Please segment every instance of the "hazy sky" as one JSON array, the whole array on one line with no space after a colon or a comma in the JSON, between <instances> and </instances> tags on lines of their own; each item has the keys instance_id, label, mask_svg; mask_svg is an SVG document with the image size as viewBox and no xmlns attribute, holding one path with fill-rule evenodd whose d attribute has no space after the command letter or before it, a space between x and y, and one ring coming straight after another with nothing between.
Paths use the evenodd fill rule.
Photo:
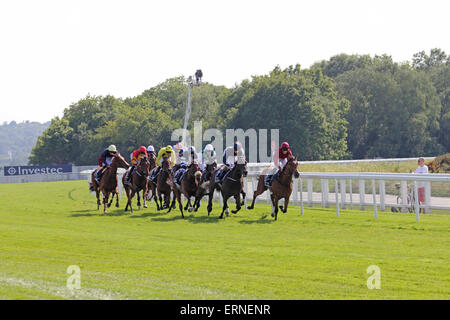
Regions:
<instances>
[{"instance_id":1,"label":"hazy sky","mask_svg":"<svg viewBox=\"0 0 450 320\"><path fill-rule=\"evenodd\" d=\"M299 63L305 68L316 62L340 53L377 54L389 53L396 62L411 60L414 53L438 47L450 54L449 17L450 1L382 0L365 1L361 0L255 1L234 0L128 1L65 0L49 1L0 0L0 122L15 120L47 121L56 116L61 116L64 108L89 94L94 95L112 94L117 97L134 96L170 77L193 74L197 68L202 68L205 81L230 87L253 75L268 73L276 65L283 67Z\"/></svg>"}]
</instances>

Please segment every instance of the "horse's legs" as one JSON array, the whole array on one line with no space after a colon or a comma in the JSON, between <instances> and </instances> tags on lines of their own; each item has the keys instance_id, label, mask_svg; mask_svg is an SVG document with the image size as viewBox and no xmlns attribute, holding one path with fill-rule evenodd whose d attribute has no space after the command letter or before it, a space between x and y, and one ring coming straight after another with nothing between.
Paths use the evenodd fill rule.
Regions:
<instances>
[{"instance_id":1,"label":"horse's legs","mask_svg":"<svg viewBox=\"0 0 450 320\"><path fill-rule=\"evenodd\" d=\"M210 191L208 195L208 204L207 209L208 215L209 217L211 210L212 212L212 201L214 193L214 188L212 192Z\"/></svg>"},{"instance_id":2,"label":"horse's legs","mask_svg":"<svg viewBox=\"0 0 450 320\"><path fill-rule=\"evenodd\" d=\"M168 213L170 213L173 208L174 210L174 208L176 204L177 193L174 189L173 191L173 195L174 194L172 201L172 203L170 204Z\"/></svg>"},{"instance_id":3,"label":"horse's legs","mask_svg":"<svg viewBox=\"0 0 450 320\"><path fill-rule=\"evenodd\" d=\"M132 202L132 200L136 192L135 190L131 190L131 193L129 198L128 201L130 209L130 212L133 213Z\"/></svg>"},{"instance_id":4,"label":"horse's legs","mask_svg":"<svg viewBox=\"0 0 450 320\"><path fill-rule=\"evenodd\" d=\"M236 201L236 210L232 210L232 213L235 214L241 209L240 194L239 192L238 194L234 196L234 197Z\"/></svg>"},{"instance_id":5,"label":"horse's legs","mask_svg":"<svg viewBox=\"0 0 450 320\"><path fill-rule=\"evenodd\" d=\"M224 197L223 195L223 207L221 215L220 214L219 219L222 219L223 217L223 215L225 211L226 210L228 209L227 200L228 202L228 197Z\"/></svg>"},{"instance_id":6,"label":"horse's legs","mask_svg":"<svg viewBox=\"0 0 450 320\"><path fill-rule=\"evenodd\" d=\"M157 204L157 211L162 210L163 206L162 205L162 195L160 190L158 188L157 190L157 197L155 197L155 201ZM158 202L159 200L159 204Z\"/></svg>"},{"instance_id":7,"label":"horse's legs","mask_svg":"<svg viewBox=\"0 0 450 320\"><path fill-rule=\"evenodd\" d=\"M137 203L138 209L139 211L141 206L140 199L140 192L138 191L136 192L137 198Z\"/></svg>"},{"instance_id":8,"label":"horse's legs","mask_svg":"<svg viewBox=\"0 0 450 320\"><path fill-rule=\"evenodd\" d=\"M96 191L97 205L97 210L99 210L101 204L100 199L100 191L98 190L98 186L95 190Z\"/></svg>"},{"instance_id":9,"label":"horse's legs","mask_svg":"<svg viewBox=\"0 0 450 320\"><path fill-rule=\"evenodd\" d=\"M284 214L285 212L286 214L288 205L289 201L289 198L291 197L287 196L285 198L284 206L284 210L282 206L279 206L279 207Z\"/></svg>"},{"instance_id":10,"label":"horse's legs","mask_svg":"<svg viewBox=\"0 0 450 320\"><path fill-rule=\"evenodd\" d=\"M103 195L104 212L105 215L107 212L108 200L109 196L109 192L104 192Z\"/></svg>"},{"instance_id":11,"label":"horse's legs","mask_svg":"<svg viewBox=\"0 0 450 320\"><path fill-rule=\"evenodd\" d=\"M275 219L275 221L277 220L278 208L279 210L278 205L278 200L279 200L277 196L273 195L272 199L273 211L272 215Z\"/></svg>"},{"instance_id":12,"label":"horse's legs","mask_svg":"<svg viewBox=\"0 0 450 320\"><path fill-rule=\"evenodd\" d=\"M251 205L246 208L248 209L253 209L257 196L261 195L267 189L264 185L264 176L261 176L259 179L257 187L258 188L254 191L253 196L252 204Z\"/></svg>"},{"instance_id":13,"label":"horse's legs","mask_svg":"<svg viewBox=\"0 0 450 320\"><path fill-rule=\"evenodd\" d=\"M184 217L183 210L183 206L181 200L181 194L180 192L176 192L178 193L174 194L174 202L175 200L175 195L176 197L177 202L178 200L179 208L183 219Z\"/></svg>"},{"instance_id":14,"label":"horse's legs","mask_svg":"<svg viewBox=\"0 0 450 320\"><path fill-rule=\"evenodd\" d=\"M115 191L114 191L110 193L112 194L110 201L109 199L109 201L107 205L108 209L110 207L113 201L115 195Z\"/></svg>"},{"instance_id":15,"label":"horse's legs","mask_svg":"<svg viewBox=\"0 0 450 320\"><path fill-rule=\"evenodd\" d=\"M176 205L176 195L175 191L171 192L173 193L173 198L171 206L172 209L175 209Z\"/></svg>"},{"instance_id":16,"label":"horse's legs","mask_svg":"<svg viewBox=\"0 0 450 320\"><path fill-rule=\"evenodd\" d=\"M146 188L144 189L143 190L143 197L142 195L143 201L143 207L146 208L148 207L146 202L146 198L147 188Z\"/></svg>"},{"instance_id":17,"label":"horse's legs","mask_svg":"<svg viewBox=\"0 0 450 320\"><path fill-rule=\"evenodd\" d=\"M116 189L116 208L119 208L119 191L117 186Z\"/></svg>"},{"instance_id":18,"label":"horse's legs","mask_svg":"<svg viewBox=\"0 0 450 320\"><path fill-rule=\"evenodd\" d=\"M126 184L125 186L125 190L127 198L127 203L125 209L125 211L127 211L129 206L130 200L130 191L129 186L128 188Z\"/></svg>"},{"instance_id":19,"label":"horse's legs","mask_svg":"<svg viewBox=\"0 0 450 320\"><path fill-rule=\"evenodd\" d=\"M242 198L241 206L243 206L245 204L246 194L243 190L241 190Z\"/></svg>"}]
</instances>

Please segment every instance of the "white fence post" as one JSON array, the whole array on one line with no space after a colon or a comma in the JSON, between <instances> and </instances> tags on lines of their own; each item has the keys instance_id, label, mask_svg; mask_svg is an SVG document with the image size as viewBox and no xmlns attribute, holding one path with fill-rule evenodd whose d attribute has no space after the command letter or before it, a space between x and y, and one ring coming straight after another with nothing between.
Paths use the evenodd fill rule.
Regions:
<instances>
[{"instance_id":1,"label":"white fence post","mask_svg":"<svg viewBox=\"0 0 450 320\"><path fill-rule=\"evenodd\" d=\"M359 180L359 184L360 202L360 210L365 210L365 181L363 180Z\"/></svg>"},{"instance_id":2,"label":"white fence post","mask_svg":"<svg viewBox=\"0 0 450 320\"><path fill-rule=\"evenodd\" d=\"M329 196L328 198L329 192L329 184L328 179L321 179L322 198L322 207L327 208L329 207Z\"/></svg>"},{"instance_id":3,"label":"white fence post","mask_svg":"<svg viewBox=\"0 0 450 320\"><path fill-rule=\"evenodd\" d=\"M294 205L298 205L298 183L297 179L294 179L293 184L294 200L293 198L294 202Z\"/></svg>"},{"instance_id":4,"label":"white fence post","mask_svg":"<svg viewBox=\"0 0 450 320\"><path fill-rule=\"evenodd\" d=\"M346 181L345 179L341 179L340 181L341 193L341 207L342 209L346 209Z\"/></svg>"},{"instance_id":5,"label":"white fence post","mask_svg":"<svg viewBox=\"0 0 450 320\"><path fill-rule=\"evenodd\" d=\"M419 215L420 211L418 197L418 192L417 183L418 182L414 181L414 186L415 204L416 220L418 223L419 221Z\"/></svg>"},{"instance_id":6,"label":"white fence post","mask_svg":"<svg viewBox=\"0 0 450 320\"><path fill-rule=\"evenodd\" d=\"M376 194L376 184L374 178L372 181L372 187L373 199L374 215L375 219L379 218L378 217L377 207Z\"/></svg>"},{"instance_id":7,"label":"white fence post","mask_svg":"<svg viewBox=\"0 0 450 320\"><path fill-rule=\"evenodd\" d=\"M408 212L407 204L408 206L407 197L407 181L401 181L401 193L402 205L401 212L406 213L404 212Z\"/></svg>"},{"instance_id":8,"label":"white fence post","mask_svg":"<svg viewBox=\"0 0 450 320\"><path fill-rule=\"evenodd\" d=\"M335 190L336 202L335 200L336 205L336 209L337 217L341 216L340 215L339 206L339 194L338 185L338 181L339 180L335 179Z\"/></svg>"},{"instance_id":9,"label":"white fence post","mask_svg":"<svg viewBox=\"0 0 450 320\"><path fill-rule=\"evenodd\" d=\"M244 190L245 194L244 203L244 210L247 210L247 201L248 187L248 183L247 179L244 178Z\"/></svg>"},{"instance_id":10,"label":"white fence post","mask_svg":"<svg viewBox=\"0 0 450 320\"><path fill-rule=\"evenodd\" d=\"M312 179L307 179L307 190L308 194L307 199L308 203L308 207L312 207L313 204L312 203L313 195L312 197L313 189L313 183Z\"/></svg>"},{"instance_id":11,"label":"white fence post","mask_svg":"<svg viewBox=\"0 0 450 320\"><path fill-rule=\"evenodd\" d=\"M349 185L350 201L350 209L353 209L353 198L352 183L352 179L349 180Z\"/></svg>"},{"instance_id":12,"label":"white fence post","mask_svg":"<svg viewBox=\"0 0 450 320\"><path fill-rule=\"evenodd\" d=\"M425 213L431 213L430 205L431 203L431 184L430 182L426 182L425 185Z\"/></svg>"},{"instance_id":13,"label":"white fence post","mask_svg":"<svg viewBox=\"0 0 450 320\"><path fill-rule=\"evenodd\" d=\"M384 180L380 180L379 183L380 202L380 211L384 211L386 210L385 205L385 182Z\"/></svg>"},{"instance_id":14,"label":"white fence post","mask_svg":"<svg viewBox=\"0 0 450 320\"><path fill-rule=\"evenodd\" d=\"M303 183L301 178L299 179L300 187L300 199L301 215L303 216L304 211L303 204Z\"/></svg>"}]
</instances>

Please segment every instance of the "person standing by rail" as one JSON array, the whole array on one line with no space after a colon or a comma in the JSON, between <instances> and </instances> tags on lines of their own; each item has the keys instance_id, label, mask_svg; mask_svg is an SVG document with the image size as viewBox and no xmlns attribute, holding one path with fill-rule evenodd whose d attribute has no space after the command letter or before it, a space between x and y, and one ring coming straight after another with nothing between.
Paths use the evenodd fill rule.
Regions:
<instances>
[{"instance_id":1,"label":"person standing by rail","mask_svg":"<svg viewBox=\"0 0 450 320\"><path fill-rule=\"evenodd\" d=\"M418 190L418 198L419 204L425 204L425 182L421 181L420 180L417 184ZM418 166L414 173L417 174L428 174L428 168L425 164L425 161L423 157L418 158ZM425 212L423 208L421 212Z\"/></svg>"}]
</instances>

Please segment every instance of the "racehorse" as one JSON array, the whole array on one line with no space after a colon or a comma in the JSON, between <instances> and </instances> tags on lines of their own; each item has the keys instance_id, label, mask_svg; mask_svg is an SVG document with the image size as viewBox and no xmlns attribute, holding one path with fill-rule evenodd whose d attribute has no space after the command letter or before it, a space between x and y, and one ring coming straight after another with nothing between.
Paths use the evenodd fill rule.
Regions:
<instances>
[{"instance_id":1,"label":"racehorse","mask_svg":"<svg viewBox=\"0 0 450 320\"><path fill-rule=\"evenodd\" d=\"M144 196L149 203L153 197L154 198L156 199L156 192L153 192L152 185L150 179L149 180L150 175L149 175L147 183L147 187L146 192L144 195ZM155 167L156 169L156 157L154 154L150 153L148 159L150 163L150 167L149 169L150 173Z\"/></svg>"},{"instance_id":2,"label":"racehorse","mask_svg":"<svg viewBox=\"0 0 450 320\"><path fill-rule=\"evenodd\" d=\"M96 192L97 202L97 209L99 210L101 203L99 197L101 191L103 195L104 213L107 213L108 200L110 193L117 193L117 199L116 208L118 205L118 197L117 174L117 170L119 167L127 169L129 165L121 155L118 153L115 155L113 155L113 159L111 164L105 169L100 179L99 183L96 182L95 177L95 170L92 174L91 190Z\"/></svg>"},{"instance_id":3,"label":"racehorse","mask_svg":"<svg viewBox=\"0 0 450 320\"><path fill-rule=\"evenodd\" d=\"M188 208L190 213L194 209L191 203L190 198L196 196L197 190L201 182L202 173L198 164L193 162L188 166L185 172L181 178L180 185L180 189L176 184L173 177L172 182L172 189L174 193L174 198L168 212L175 207L175 202L177 199L182 216L184 219L183 209L181 198L181 192L186 197L187 201L186 205L184 208L184 210L188 210Z\"/></svg>"},{"instance_id":4,"label":"racehorse","mask_svg":"<svg viewBox=\"0 0 450 320\"><path fill-rule=\"evenodd\" d=\"M207 209L209 215L212 209L212 202L213 194L215 189L220 189L223 201L223 205L222 212L219 219L222 219L224 212L228 215L228 206L227 202L230 197L234 196L236 203L236 210L232 210L232 213L237 213L241 208L242 204L240 198L240 194L242 194L244 200L246 195L243 189L243 177L247 176L247 161L238 161L227 175L224 179L221 185L212 181L211 180L210 188L208 205Z\"/></svg>"},{"instance_id":5,"label":"racehorse","mask_svg":"<svg viewBox=\"0 0 450 320\"><path fill-rule=\"evenodd\" d=\"M194 207L194 211L196 212L200 206L200 202L204 195L208 194L209 192L209 188L211 181L211 179L214 179L214 174L217 167L217 163L215 162L212 164L207 164L202 174L202 178L201 182L198 187L197 190L193 207Z\"/></svg>"},{"instance_id":6,"label":"racehorse","mask_svg":"<svg viewBox=\"0 0 450 320\"><path fill-rule=\"evenodd\" d=\"M125 174L122 179L122 180L128 200L125 209L126 212L129 206L132 214L133 212L132 203L132 199L136 193L137 195L137 205L139 209L141 205L140 200L140 193L141 189L143 192L143 196L144 208L147 208L145 196L147 189L147 178L149 174L150 170L150 163L146 156L140 160L132 174L131 179L131 185L126 184L127 177Z\"/></svg>"},{"instance_id":7,"label":"racehorse","mask_svg":"<svg viewBox=\"0 0 450 320\"><path fill-rule=\"evenodd\" d=\"M246 208L253 209L255 201L257 196L261 194L268 189L270 189L271 194L272 208L272 212L271 216L277 220L278 208L284 213L286 213L290 197L292 193L293 187L292 181L293 177L298 178L299 174L297 167L298 167L297 156L294 158L290 158L282 170L278 172L277 176L273 179L271 187L269 188L265 186L265 181L266 175L260 175L258 179L257 191L254 191L252 204ZM284 208L281 206L278 207L278 201L283 198L285 199L284 204Z\"/></svg>"},{"instance_id":8,"label":"racehorse","mask_svg":"<svg viewBox=\"0 0 450 320\"><path fill-rule=\"evenodd\" d=\"M170 194L172 190L170 185L168 184L168 180L170 180L172 175L169 167L169 163L168 158L164 157L161 164L161 168L159 173L157 177L156 183L149 181L150 186L152 190L152 193L155 198L155 202L157 206L158 211L165 209L169 207L170 199ZM162 201L162 195L164 195L164 207ZM158 168L154 168L150 174L150 175ZM159 199L159 204L158 202Z\"/></svg>"}]
</instances>

